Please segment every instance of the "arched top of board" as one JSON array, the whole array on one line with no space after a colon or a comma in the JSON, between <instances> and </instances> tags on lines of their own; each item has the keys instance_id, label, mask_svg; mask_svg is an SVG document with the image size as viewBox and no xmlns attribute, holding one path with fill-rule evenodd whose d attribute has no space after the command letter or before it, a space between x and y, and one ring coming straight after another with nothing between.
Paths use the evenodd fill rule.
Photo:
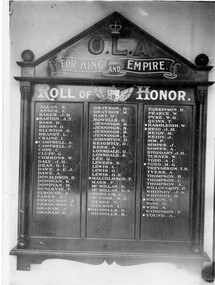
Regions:
<instances>
[{"instance_id":1,"label":"arched top of board","mask_svg":"<svg viewBox=\"0 0 215 285\"><path fill-rule=\"evenodd\" d=\"M113 80L117 82L145 80L150 80L156 82L167 82L171 83L177 81L193 82L197 81L207 82L208 74L212 67L204 64L196 65L189 61L167 46L159 41L123 16L117 12L115 12L94 25L36 60L33 60L33 56L29 61L29 51L23 59L23 52L22 57L23 61L17 62L22 68L22 76L26 77L58 79L75 79L96 80L101 80L105 82Z\"/></svg>"}]
</instances>

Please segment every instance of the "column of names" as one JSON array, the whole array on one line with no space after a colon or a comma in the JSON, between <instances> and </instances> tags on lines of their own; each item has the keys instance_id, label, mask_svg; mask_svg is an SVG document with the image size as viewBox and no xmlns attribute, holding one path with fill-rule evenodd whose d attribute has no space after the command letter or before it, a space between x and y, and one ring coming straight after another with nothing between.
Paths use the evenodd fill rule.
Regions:
<instances>
[{"instance_id":1,"label":"column of names","mask_svg":"<svg viewBox=\"0 0 215 285\"><path fill-rule=\"evenodd\" d=\"M64 104L37 103L36 110L35 131L35 142L37 162L36 161L37 171L35 175L37 185L36 192L36 202L35 206L36 214L41 215L72 215L73 211L76 206L76 191L78 195L79 187L80 172L79 161L76 165L76 161L80 159L80 147L77 147L77 139L80 146L80 130L76 131L77 127L81 124L76 122L77 113L73 111L74 107ZM73 139L76 135L76 140Z\"/></svg>"},{"instance_id":2,"label":"column of names","mask_svg":"<svg viewBox=\"0 0 215 285\"><path fill-rule=\"evenodd\" d=\"M189 127L190 125L188 113L186 107L165 107L152 106L146 107L145 120L145 144L144 167L146 177L144 181L144 187L142 203L142 216L145 218L169 218L173 219L182 215L189 210L189 199L188 195L190 187L190 183L189 179L190 175L190 136Z\"/></svg>"},{"instance_id":3,"label":"column of names","mask_svg":"<svg viewBox=\"0 0 215 285\"><path fill-rule=\"evenodd\" d=\"M129 220L133 221L134 215L135 189L135 134L136 130L135 119L135 106L115 105L93 104L90 109L90 148L89 183L87 208L88 212L89 222L95 226L101 222L101 228L107 226L105 220L112 219L112 224L110 227L118 226L120 222L123 230L123 223L126 224ZM99 221L100 217L104 222ZM132 222L130 227L133 227ZM124 222L120 221L122 218Z\"/></svg>"}]
</instances>

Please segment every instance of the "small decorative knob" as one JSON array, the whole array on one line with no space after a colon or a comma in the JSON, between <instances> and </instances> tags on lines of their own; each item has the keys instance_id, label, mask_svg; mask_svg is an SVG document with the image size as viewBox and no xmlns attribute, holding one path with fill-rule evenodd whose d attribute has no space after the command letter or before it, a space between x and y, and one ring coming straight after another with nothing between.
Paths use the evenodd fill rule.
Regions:
<instances>
[{"instance_id":1,"label":"small decorative knob","mask_svg":"<svg viewBox=\"0 0 215 285\"><path fill-rule=\"evenodd\" d=\"M25 62L30 62L34 61L34 53L30 50L24 50L21 55L22 60Z\"/></svg>"},{"instance_id":2,"label":"small decorative knob","mask_svg":"<svg viewBox=\"0 0 215 285\"><path fill-rule=\"evenodd\" d=\"M199 54L196 58L195 60L195 64L199 66L205 66L209 63L209 59L207 55L203 54Z\"/></svg>"}]
</instances>

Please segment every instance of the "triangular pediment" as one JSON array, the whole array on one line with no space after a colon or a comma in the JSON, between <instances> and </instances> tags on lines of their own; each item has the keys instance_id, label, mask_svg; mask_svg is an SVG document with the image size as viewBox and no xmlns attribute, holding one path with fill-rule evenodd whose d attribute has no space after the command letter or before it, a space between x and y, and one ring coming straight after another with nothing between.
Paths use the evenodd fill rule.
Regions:
<instances>
[{"instance_id":1,"label":"triangular pediment","mask_svg":"<svg viewBox=\"0 0 215 285\"><path fill-rule=\"evenodd\" d=\"M26 63L26 62L18 63L24 67L34 67L34 77L71 78L102 79L133 80L139 79L162 80L195 80L195 72L201 70L207 71L207 68L198 67L162 43L134 24L117 12L114 13L65 43L56 48L35 61Z\"/></svg>"}]
</instances>

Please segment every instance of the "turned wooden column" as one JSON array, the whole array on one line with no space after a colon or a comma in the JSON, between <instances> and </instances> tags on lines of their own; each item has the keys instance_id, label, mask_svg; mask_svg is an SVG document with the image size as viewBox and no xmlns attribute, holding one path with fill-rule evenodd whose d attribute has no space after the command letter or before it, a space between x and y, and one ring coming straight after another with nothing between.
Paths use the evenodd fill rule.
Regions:
<instances>
[{"instance_id":1,"label":"turned wooden column","mask_svg":"<svg viewBox=\"0 0 215 285\"><path fill-rule=\"evenodd\" d=\"M203 246L204 216L204 191L205 185L204 187L205 181L205 152L206 130L206 124L207 90L207 86L198 86L196 92L196 125L195 148L195 153L194 162L195 160L194 175L195 179L194 180L193 215L193 233L192 237L193 247L193 252L200 253Z\"/></svg>"},{"instance_id":2,"label":"turned wooden column","mask_svg":"<svg viewBox=\"0 0 215 285\"><path fill-rule=\"evenodd\" d=\"M30 82L20 82L21 100L21 112L20 135L20 151L19 186L19 202L18 217L19 221L18 236L18 248L22 248L22 249L27 247L27 229L28 229L27 225L28 221L29 193L29 182L30 168L29 170L30 162L29 158L30 156L30 143L29 145L30 137L30 124L31 118L30 120L31 104L31 87Z\"/></svg>"}]
</instances>

